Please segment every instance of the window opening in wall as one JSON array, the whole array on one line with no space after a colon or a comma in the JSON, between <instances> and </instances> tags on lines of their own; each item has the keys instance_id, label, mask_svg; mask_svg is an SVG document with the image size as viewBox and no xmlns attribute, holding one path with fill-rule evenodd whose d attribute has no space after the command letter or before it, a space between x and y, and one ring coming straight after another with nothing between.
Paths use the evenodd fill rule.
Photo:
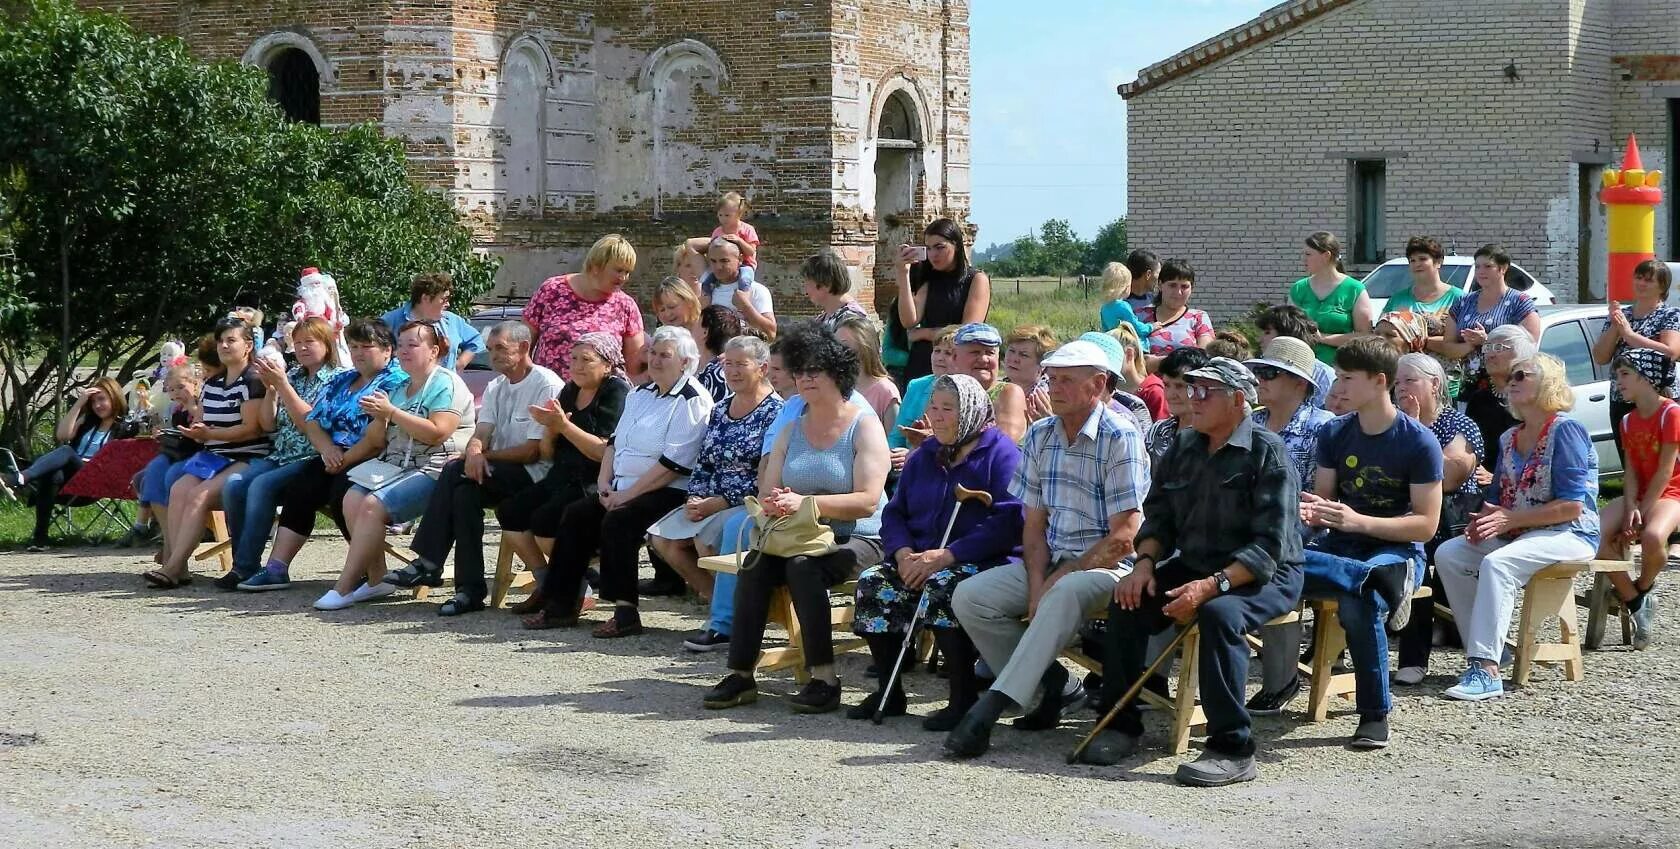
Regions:
<instances>
[{"instance_id":1,"label":"window opening in wall","mask_svg":"<svg viewBox=\"0 0 1680 849\"><path fill-rule=\"evenodd\" d=\"M1352 213L1353 262L1357 264L1378 264L1385 260L1385 242L1386 161L1382 160L1353 160L1352 165L1352 201L1349 206Z\"/></svg>"},{"instance_id":2,"label":"window opening in wall","mask_svg":"<svg viewBox=\"0 0 1680 849\"><path fill-rule=\"evenodd\" d=\"M268 98L277 103L291 120L316 124L320 124L320 75L312 59L301 49L289 48L276 52L267 63L269 81Z\"/></svg>"}]
</instances>

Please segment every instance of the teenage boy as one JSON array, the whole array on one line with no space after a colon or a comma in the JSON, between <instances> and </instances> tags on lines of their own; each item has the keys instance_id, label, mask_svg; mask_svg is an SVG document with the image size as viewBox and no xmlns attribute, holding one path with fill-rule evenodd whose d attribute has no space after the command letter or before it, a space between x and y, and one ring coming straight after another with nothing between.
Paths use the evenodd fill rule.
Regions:
<instances>
[{"instance_id":1,"label":"teenage boy","mask_svg":"<svg viewBox=\"0 0 1680 849\"><path fill-rule=\"evenodd\" d=\"M1317 438L1313 492L1301 494L1301 519L1310 526L1328 531L1306 548L1303 594L1309 597L1331 597L1338 601L1338 619L1345 632L1354 670L1359 724L1350 744L1356 748L1385 748L1390 738L1386 719L1390 709L1387 628L1402 629L1410 616L1410 600L1425 564L1422 544L1433 536L1438 522L1442 493L1443 462L1439 444L1428 427L1398 411L1391 398L1399 354L1381 337L1363 337L1336 349L1337 385L1354 411L1323 425Z\"/></svg>"}]
</instances>

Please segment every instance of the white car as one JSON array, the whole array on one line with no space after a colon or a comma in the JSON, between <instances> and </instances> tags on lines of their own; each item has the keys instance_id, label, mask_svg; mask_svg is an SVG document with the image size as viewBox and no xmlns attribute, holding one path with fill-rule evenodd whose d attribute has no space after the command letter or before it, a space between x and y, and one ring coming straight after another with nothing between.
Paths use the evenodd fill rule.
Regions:
<instances>
[{"instance_id":1,"label":"white car","mask_svg":"<svg viewBox=\"0 0 1680 849\"><path fill-rule=\"evenodd\" d=\"M1540 350L1563 361L1576 404L1568 414L1581 423L1589 432L1599 460L1599 475L1601 479L1619 476L1622 471L1622 459L1616 451L1610 427L1609 398L1611 371L1609 366L1594 363L1591 356L1591 344L1598 339L1608 321L1606 305L1550 305L1539 309L1542 327Z\"/></svg>"},{"instance_id":2,"label":"white car","mask_svg":"<svg viewBox=\"0 0 1680 849\"><path fill-rule=\"evenodd\" d=\"M1408 260L1402 256L1385 262L1372 271L1363 281L1376 315L1380 316L1388 299L1410 287L1412 283ZM1441 279L1448 285L1467 292L1477 291L1473 275L1474 259L1469 256L1452 255L1444 258L1440 272ZM1506 281L1512 289L1525 292L1540 306L1556 303L1552 293L1533 276L1515 263L1508 267Z\"/></svg>"}]
</instances>

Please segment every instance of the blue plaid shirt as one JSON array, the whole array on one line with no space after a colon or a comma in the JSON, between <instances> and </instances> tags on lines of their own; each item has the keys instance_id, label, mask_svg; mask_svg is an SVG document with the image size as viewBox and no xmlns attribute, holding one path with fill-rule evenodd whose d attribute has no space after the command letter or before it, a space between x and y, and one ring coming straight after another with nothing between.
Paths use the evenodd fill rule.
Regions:
<instances>
[{"instance_id":1,"label":"blue plaid shirt","mask_svg":"<svg viewBox=\"0 0 1680 849\"><path fill-rule=\"evenodd\" d=\"M1318 432L1323 424L1337 417L1328 411L1304 403L1299 405L1290 419L1278 433L1289 454L1298 478L1300 490L1311 491L1315 480L1316 464L1314 458ZM1258 408L1251 413L1251 420L1257 426L1267 429L1270 415L1268 408Z\"/></svg>"},{"instance_id":2,"label":"blue plaid shirt","mask_svg":"<svg viewBox=\"0 0 1680 849\"><path fill-rule=\"evenodd\" d=\"M1048 510L1047 542L1052 562L1081 556L1107 535L1109 517L1141 508L1149 487L1149 462L1141 433L1127 415L1115 412L1106 405L1099 405L1084 423L1071 445L1066 439L1058 416L1049 416L1030 425L1023 444L1023 457L1010 489L1028 508Z\"/></svg>"}]
</instances>

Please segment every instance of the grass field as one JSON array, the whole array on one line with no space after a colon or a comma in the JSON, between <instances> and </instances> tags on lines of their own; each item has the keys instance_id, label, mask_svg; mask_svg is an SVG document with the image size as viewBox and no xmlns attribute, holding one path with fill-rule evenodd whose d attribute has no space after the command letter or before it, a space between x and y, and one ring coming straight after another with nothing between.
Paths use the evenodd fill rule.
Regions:
<instances>
[{"instance_id":1,"label":"grass field","mask_svg":"<svg viewBox=\"0 0 1680 849\"><path fill-rule=\"evenodd\" d=\"M1069 340L1084 332L1100 329L1099 312L1101 301L1095 277L1083 291L1077 278L1064 278L1059 285L1056 278L1009 278L992 280L992 301L988 321L1005 333L1015 327L1026 324L1048 325L1059 340Z\"/></svg>"}]
</instances>

